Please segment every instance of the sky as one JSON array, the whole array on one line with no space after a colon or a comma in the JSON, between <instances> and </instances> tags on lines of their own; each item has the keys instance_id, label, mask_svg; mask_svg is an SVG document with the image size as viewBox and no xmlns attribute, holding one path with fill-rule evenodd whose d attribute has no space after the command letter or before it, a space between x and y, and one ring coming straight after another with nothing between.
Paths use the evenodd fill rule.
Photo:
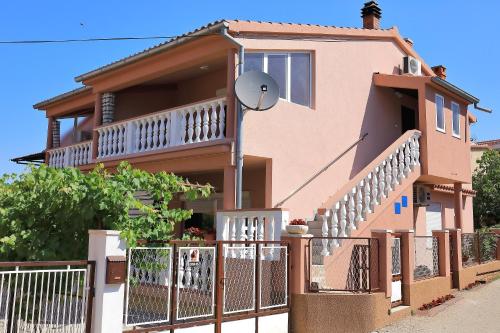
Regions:
<instances>
[{"instance_id":1,"label":"sky","mask_svg":"<svg viewBox=\"0 0 500 333\"><path fill-rule=\"evenodd\" d=\"M0 10L0 40L75 39L100 37L169 36L181 34L218 19L243 19L357 27L361 26L360 10L365 0L294 1L290 0L219 1L119 0L94 0L78 1L58 0L3 1ZM418 53L430 66L442 64L447 67L448 80L479 98L482 106L495 109L493 114L474 111L479 121L471 129L472 136L480 141L500 137L500 59L499 26L500 0L467 1L463 0L421 0L417 1L379 0L382 11L382 28L397 26L403 36L411 38ZM9 159L44 150L46 143L47 121L43 112L34 110L32 104L78 87L74 77L160 42L156 41L121 41L111 42L23 45L0 44L0 113L3 119L0 134L0 174L21 171L25 168L15 164Z\"/></svg>"}]
</instances>

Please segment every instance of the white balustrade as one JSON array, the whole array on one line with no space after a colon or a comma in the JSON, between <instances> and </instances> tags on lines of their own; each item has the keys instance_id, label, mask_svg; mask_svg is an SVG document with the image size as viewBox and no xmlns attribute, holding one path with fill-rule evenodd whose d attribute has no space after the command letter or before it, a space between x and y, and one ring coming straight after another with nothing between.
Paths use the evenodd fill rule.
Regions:
<instances>
[{"instance_id":1,"label":"white balustrade","mask_svg":"<svg viewBox=\"0 0 500 333\"><path fill-rule=\"evenodd\" d=\"M166 110L126 121L115 123L97 128L98 138L98 152L97 156L99 159L131 154L148 152L187 144L211 141L225 138L226 101L224 97L192 105Z\"/></svg>"},{"instance_id":2,"label":"white balustrade","mask_svg":"<svg viewBox=\"0 0 500 333\"><path fill-rule=\"evenodd\" d=\"M252 240L261 241L279 241L281 238L281 234L288 222L289 218L289 211L278 209L256 211L258 210L240 210L218 211L216 215L216 228L217 240L242 241Z\"/></svg>"},{"instance_id":3,"label":"white balustrade","mask_svg":"<svg viewBox=\"0 0 500 333\"><path fill-rule=\"evenodd\" d=\"M351 186L345 194L337 193L339 199L332 204L331 208L327 209L324 216L319 216L321 222L331 214L331 225L330 229L324 229L329 225L325 223L322 224L322 236L328 235L341 238L351 236L354 231L360 228L360 224L368 219L369 214L373 213L382 202L400 184L420 165L419 158L419 144L420 132L414 131L410 137L401 137L399 146L394 147L394 150L387 150L377 158L380 162L372 168L364 170L351 181L347 186ZM327 252L323 246L322 255L327 255L332 253L335 248L342 245L342 239L335 239L330 241L330 250Z\"/></svg>"},{"instance_id":4,"label":"white balustrade","mask_svg":"<svg viewBox=\"0 0 500 333\"><path fill-rule=\"evenodd\" d=\"M69 167L75 167L92 163L92 141L87 141L72 145L56 149L48 150L48 166L58 168Z\"/></svg>"}]
</instances>

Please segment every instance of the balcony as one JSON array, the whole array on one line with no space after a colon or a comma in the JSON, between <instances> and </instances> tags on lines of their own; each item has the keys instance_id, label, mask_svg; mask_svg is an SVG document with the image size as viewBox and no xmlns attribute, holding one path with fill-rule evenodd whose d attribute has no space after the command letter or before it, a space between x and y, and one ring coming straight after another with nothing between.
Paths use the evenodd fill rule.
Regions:
<instances>
[{"instance_id":1,"label":"balcony","mask_svg":"<svg viewBox=\"0 0 500 333\"><path fill-rule=\"evenodd\" d=\"M198 103L161 111L132 119L115 123L97 128L98 146L97 158L101 159L162 150L167 148L203 142L225 139L226 98L217 98Z\"/></svg>"},{"instance_id":2,"label":"balcony","mask_svg":"<svg viewBox=\"0 0 500 333\"><path fill-rule=\"evenodd\" d=\"M225 139L226 123L226 98L215 98L196 103L152 113L142 116L116 122L96 128L94 132L94 140L97 140L97 157L95 161L92 157L92 141L87 141L72 145L47 151L49 166L60 168L65 167L75 167L112 159L119 159L131 155L143 154L155 152L161 152L173 147L186 146L187 149L192 144L215 141Z\"/></svg>"},{"instance_id":3,"label":"balcony","mask_svg":"<svg viewBox=\"0 0 500 333\"><path fill-rule=\"evenodd\" d=\"M92 163L92 141L84 141L76 144L60 148L53 149L47 151L48 165L52 167L58 168L69 167L75 167Z\"/></svg>"}]
</instances>

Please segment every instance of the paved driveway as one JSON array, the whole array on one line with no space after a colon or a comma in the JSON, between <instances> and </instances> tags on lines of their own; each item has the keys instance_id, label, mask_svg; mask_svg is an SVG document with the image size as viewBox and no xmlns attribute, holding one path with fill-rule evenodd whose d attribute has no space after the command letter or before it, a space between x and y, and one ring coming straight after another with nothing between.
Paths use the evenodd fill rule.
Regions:
<instances>
[{"instance_id":1,"label":"paved driveway","mask_svg":"<svg viewBox=\"0 0 500 333\"><path fill-rule=\"evenodd\" d=\"M430 315L417 315L406 318L388 327L378 330L379 333L416 333L431 332L476 333L500 333L500 279L487 284L468 291L463 291L455 294L456 298L452 304L446 305L442 305L434 309Z\"/></svg>"}]
</instances>

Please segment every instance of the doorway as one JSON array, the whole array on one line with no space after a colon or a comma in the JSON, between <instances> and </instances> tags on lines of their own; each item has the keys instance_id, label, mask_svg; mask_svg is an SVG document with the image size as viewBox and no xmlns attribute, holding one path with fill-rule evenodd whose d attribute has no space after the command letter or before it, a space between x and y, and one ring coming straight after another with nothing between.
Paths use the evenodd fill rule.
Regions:
<instances>
[{"instance_id":1,"label":"doorway","mask_svg":"<svg viewBox=\"0 0 500 333\"><path fill-rule=\"evenodd\" d=\"M405 106L401 106L401 126L402 134L409 130L417 129L416 128L416 113L414 109L409 108Z\"/></svg>"},{"instance_id":2,"label":"doorway","mask_svg":"<svg viewBox=\"0 0 500 333\"><path fill-rule=\"evenodd\" d=\"M442 220L442 207L440 203L432 202L426 208L426 236L432 236L432 231L435 230L441 230L443 229Z\"/></svg>"}]
</instances>

